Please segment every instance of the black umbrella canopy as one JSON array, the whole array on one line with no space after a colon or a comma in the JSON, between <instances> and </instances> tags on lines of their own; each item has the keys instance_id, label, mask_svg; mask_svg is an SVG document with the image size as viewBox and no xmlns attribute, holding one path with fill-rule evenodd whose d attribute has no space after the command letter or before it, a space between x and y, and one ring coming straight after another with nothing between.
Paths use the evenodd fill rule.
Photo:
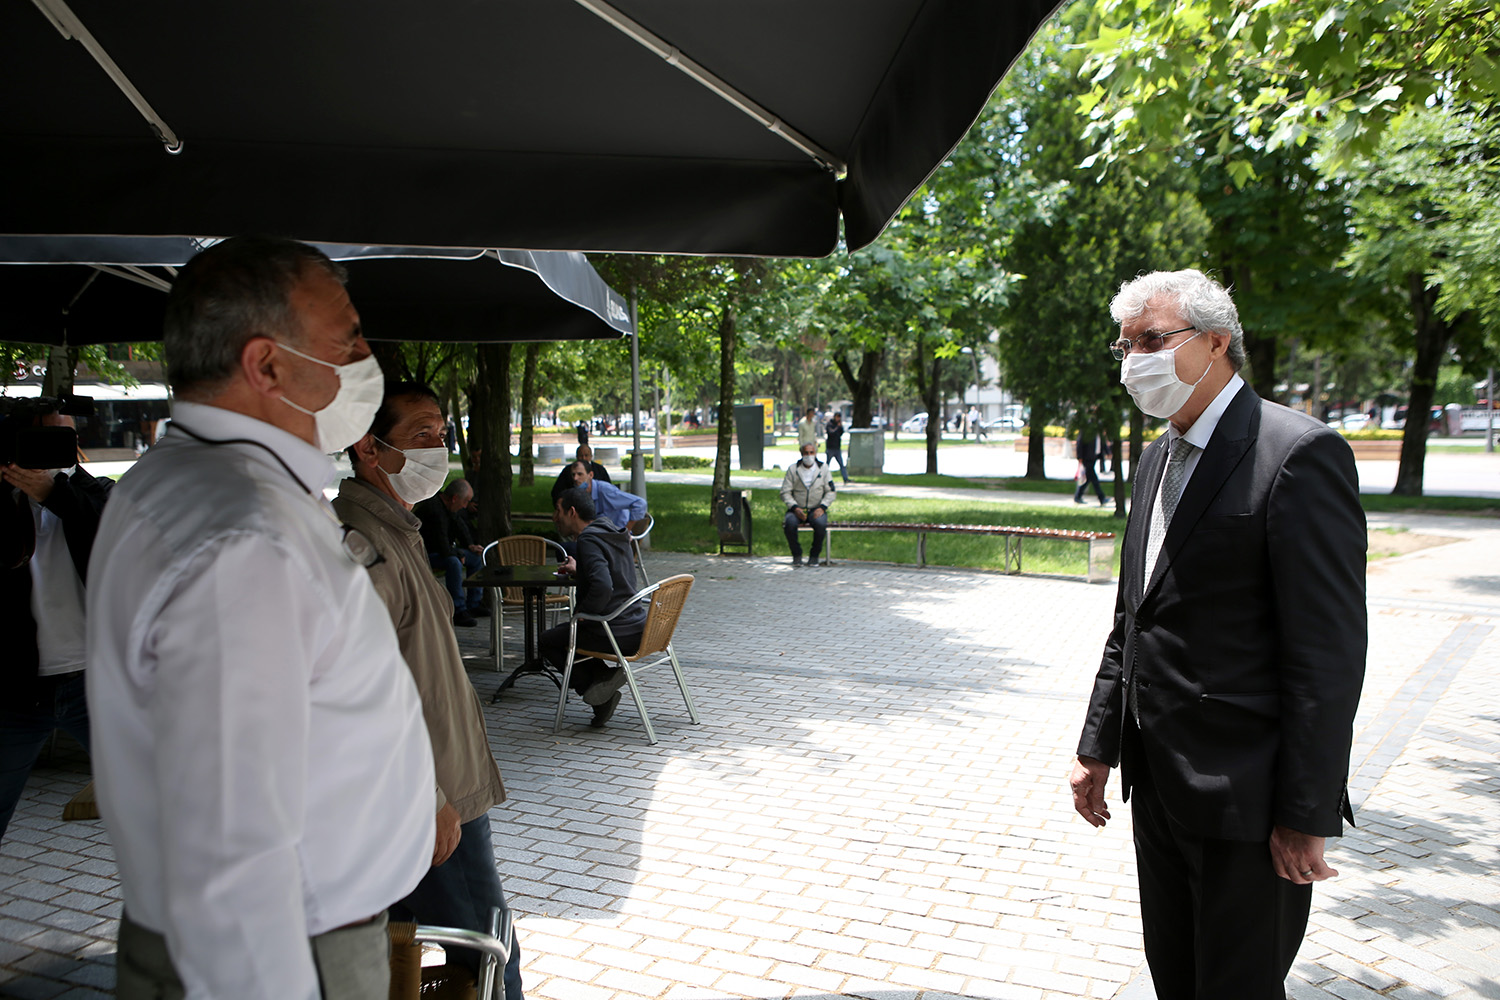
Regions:
<instances>
[{"instance_id":1,"label":"black umbrella canopy","mask_svg":"<svg viewBox=\"0 0 1500 1000\"><path fill-rule=\"evenodd\" d=\"M147 233L278 232L309 239L421 245L815 256L834 250L841 215L851 249L868 244L960 139L1056 0L475 0L262 0L250 5L161 0L145 7L102 0L37 0L0 6L0 131L7 149L0 233ZM173 156L149 131L148 118L181 150ZM53 22L97 48L102 64L78 41L64 38Z\"/></svg>"},{"instance_id":2,"label":"black umbrella canopy","mask_svg":"<svg viewBox=\"0 0 1500 1000\"><path fill-rule=\"evenodd\" d=\"M504 342L603 339L627 335L632 331L624 298L609 288L581 253L319 244L319 248L349 269L349 289L367 336L374 340ZM166 237L44 237L4 236L0 238L0 340L72 345L160 340L166 293L175 269L215 240Z\"/></svg>"}]
</instances>

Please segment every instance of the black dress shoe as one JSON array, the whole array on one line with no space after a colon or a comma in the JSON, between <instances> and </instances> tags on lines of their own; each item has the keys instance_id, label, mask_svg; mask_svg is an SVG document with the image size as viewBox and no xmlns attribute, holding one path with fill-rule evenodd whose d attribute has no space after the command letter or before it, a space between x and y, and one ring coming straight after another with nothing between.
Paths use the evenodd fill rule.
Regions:
<instances>
[{"instance_id":1,"label":"black dress shoe","mask_svg":"<svg viewBox=\"0 0 1500 1000\"><path fill-rule=\"evenodd\" d=\"M620 702L622 697L621 693L617 691L613 696L603 703L594 707L593 716L589 724L591 728L603 728L613 715Z\"/></svg>"},{"instance_id":2,"label":"black dress shoe","mask_svg":"<svg viewBox=\"0 0 1500 1000\"><path fill-rule=\"evenodd\" d=\"M452 620L454 625L458 627L472 627L478 624L477 620L466 612L456 612Z\"/></svg>"},{"instance_id":3,"label":"black dress shoe","mask_svg":"<svg viewBox=\"0 0 1500 1000\"><path fill-rule=\"evenodd\" d=\"M581 695L581 699L587 704L594 706L600 706L608 702L613 695L617 700L620 688L626 683L626 674L624 669L616 666L602 679L587 687Z\"/></svg>"}]
</instances>

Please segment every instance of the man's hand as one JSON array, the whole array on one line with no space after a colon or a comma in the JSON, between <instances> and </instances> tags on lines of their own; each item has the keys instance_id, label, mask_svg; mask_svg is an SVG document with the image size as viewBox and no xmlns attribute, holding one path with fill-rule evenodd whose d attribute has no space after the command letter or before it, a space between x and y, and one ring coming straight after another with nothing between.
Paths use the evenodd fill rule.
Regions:
<instances>
[{"instance_id":1,"label":"man's hand","mask_svg":"<svg viewBox=\"0 0 1500 1000\"><path fill-rule=\"evenodd\" d=\"M1337 876L1338 872L1326 864L1323 857L1325 838L1305 834L1277 824L1268 840L1274 870L1278 876L1300 885L1323 880Z\"/></svg>"},{"instance_id":2,"label":"man's hand","mask_svg":"<svg viewBox=\"0 0 1500 1000\"><path fill-rule=\"evenodd\" d=\"M19 489L38 504L44 504L54 487L54 474L44 470L27 469L16 465L7 464L1 468L0 478Z\"/></svg>"},{"instance_id":3,"label":"man's hand","mask_svg":"<svg viewBox=\"0 0 1500 1000\"><path fill-rule=\"evenodd\" d=\"M577 571L576 557L570 556L559 566L559 571L567 575L575 575Z\"/></svg>"},{"instance_id":4,"label":"man's hand","mask_svg":"<svg viewBox=\"0 0 1500 1000\"><path fill-rule=\"evenodd\" d=\"M461 840L461 825L459 815L451 804L446 803L436 814L436 836L432 867L436 867L444 863L453 853Z\"/></svg>"},{"instance_id":5,"label":"man's hand","mask_svg":"<svg viewBox=\"0 0 1500 1000\"><path fill-rule=\"evenodd\" d=\"M485 546L478 544L472 544L467 547L469 551L482 554Z\"/></svg>"},{"instance_id":6,"label":"man's hand","mask_svg":"<svg viewBox=\"0 0 1500 1000\"><path fill-rule=\"evenodd\" d=\"M1105 826L1110 816L1104 797L1104 793L1110 769L1108 765L1092 757L1080 756L1076 758L1069 781L1072 792L1074 809L1091 825L1097 828Z\"/></svg>"},{"instance_id":7,"label":"man's hand","mask_svg":"<svg viewBox=\"0 0 1500 1000\"><path fill-rule=\"evenodd\" d=\"M807 521L807 516L800 506L794 506L791 513L795 514L799 522Z\"/></svg>"}]
</instances>

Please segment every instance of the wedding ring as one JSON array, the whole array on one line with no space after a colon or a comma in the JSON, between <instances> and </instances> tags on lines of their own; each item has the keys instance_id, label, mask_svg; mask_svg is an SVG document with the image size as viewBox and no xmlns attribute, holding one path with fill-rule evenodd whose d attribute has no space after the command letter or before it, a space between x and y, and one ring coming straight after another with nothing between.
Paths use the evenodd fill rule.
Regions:
<instances>
[{"instance_id":1,"label":"wedding ring","mask_svg":"<svg viewBox=\"0 0 1500 1000\"><path fill-rule=\"evenodd\" d=\"M1304 877L1311 877L1313 873L1312 869L1299 873Z\"/></svg>"}]
</instances>

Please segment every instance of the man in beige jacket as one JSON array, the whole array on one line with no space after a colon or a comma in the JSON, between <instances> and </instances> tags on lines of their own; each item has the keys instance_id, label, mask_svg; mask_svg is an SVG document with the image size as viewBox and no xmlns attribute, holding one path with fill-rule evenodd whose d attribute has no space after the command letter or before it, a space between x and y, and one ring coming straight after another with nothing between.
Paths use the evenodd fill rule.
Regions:
<instances>
[{"instance_id":1,"label":"man in beige jacket","mask_svg":"<svg viewBox=\"0 0 1500 1000\"><path fill-rule=\"evenodd\" d=\"M444 420L433 391L413 382L386 385L384 400L368 433L348 450L356 478L343 480L333 505L340 518L372 543L382 558L368 569L375 589L389 610L402 653L416 682L431 742L436 774L437 847L432 867L412 894L393 907L393 916L409 915L421 923L488 931L491 907L505 905L496 868L488 810L506 798L501 779L489 747L480 703L465 671L451 621L452 601L444 585L433 576L412 505L436 493L446 478L449 454L443 441ZM514 948L504 974L507 1000L522 1000L518 949ZM453 960L477 965L476 953L457 950Z\"/></svg>"}]
</instances>

